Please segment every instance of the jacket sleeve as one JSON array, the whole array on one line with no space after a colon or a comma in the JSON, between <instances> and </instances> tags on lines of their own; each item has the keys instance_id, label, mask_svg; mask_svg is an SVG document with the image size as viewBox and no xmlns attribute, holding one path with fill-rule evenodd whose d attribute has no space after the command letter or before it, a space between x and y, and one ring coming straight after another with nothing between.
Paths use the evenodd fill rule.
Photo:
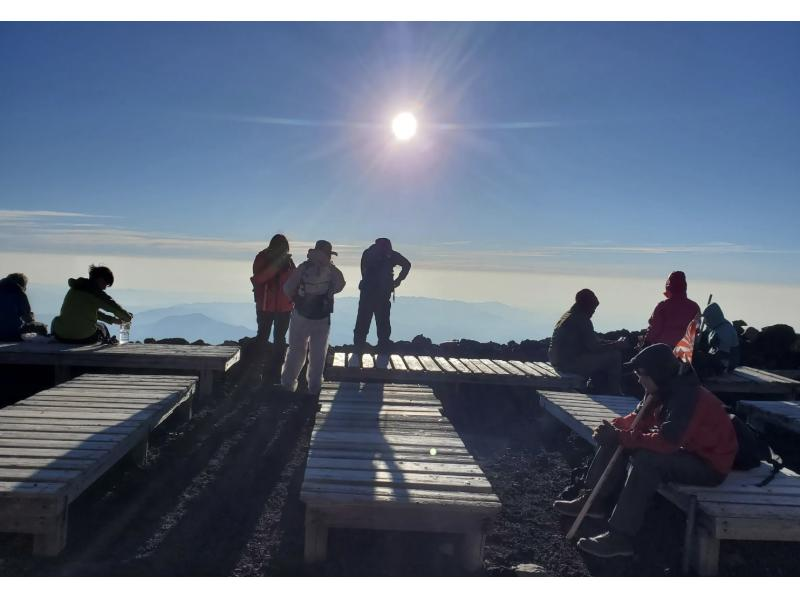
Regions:
<instances>
[{"instance_id":1,"label":"jacket sleeve","mask_svg":"<svg viewBox=\"0 0 800 598\"><path fill-rule=\"evenodd\" d=\"M21 297L19 306L20 310L20 314L19 315L22 320L27 323L33 322L35 318L31 310L30 304L26 294L23 293Z\"/></svg>"},{"instance_id":2,"label":"jacket sleeve","mask_svg":"<svg viewBox=\"0 0 800 598\"><path fill-rule=\"evenodd\" d=\"M367 269L367 260L368 250L365 250L362 254L360 265L361 277L364 278L366 269Z\"/></svg>"},{"instance_id":3,"label":"jacket sleeve","mask_svg":"<svg viewBox=\"0 0 800 598\"><path fill-rule=\"evenodd\" d=\"M300 266L293 270L283 287L284 294L291 299L294 299L298 288L302 279L302 275L305 265L306 264L301 264Z\"/></svg>"},{"instance_id":4,"label":"jacket sleeve","mask_svg":"<svg viewBox=\"0 0 800 598\"><path fill-rule=\"evenodd\" d=\"M335 294L341 292L345 286L346 283L343 274L335 265L331 264L332 272L331 287L330 294Z\"/></svg>"},{"instance_id":5,"label":"jacket sleeve","mask_svg":"<svg viewBox=\"0 0 800 598\"><path fill-rule=\"evenodd\" d=\"M695 395L688 393L674 400L667 418L658 426L641 426L638 430L649 430L645 432L636 430L620 432L620 444L626 448L642 448L661 453L672 453L680 449L686 436L697 403Z\"/></svg>"},{"instance_id":6,"label":"jacket sleeve","mask_svg":"<svg viewBox=\"0 0 800 598\"><path fill-rule=\"evenodd\" d=\"M602 345L598 339L593 327L590 319L588 317L578 322L579 328L578 332L580 336L582 346L589 352L597 352L602 350Z\"/></svg>"},{"instance_id":7,"label":"jacket sleeve","mask_svg":"<svg viewBox=\"0 0 800 598\"><path fill-rule=\"evenodd\" d=\"M649 326L644 340L648 343L652 343L654 339L659 337L663 329L664 322L663 311L663 302L659 302L656 306L649 320Z\"/></svg>"},{"instance_id":8,"label":"jacket sleeve","mask_svg":"<svg viewBox=\"0 0 800 598\"><path fill-rule=\"evenodd\" d=\"M279 270L275 264L272 264L254 274L251 278L251 281L255 284L262 284L273 278L277 274Z\"/></svg>"},{"instance_id":9,"label":"jacket sleeve","mask_svg":"<svg viewBox=\"0 0 800 598\"><path fill-rule=\"evenodd\" d=\"M404 280L408 275L411 268L411 262L401 254L397 252L394 252L395 259L394 260L394 265L397 265L401 267L401 271L397 279L398 282Z\"/></svg>"},{"instance_id":10,"label":"jacket sleeve","mask_svg":"<svg viewBox=\"0 0 800 598\"><path fill-rule=\"evenodd\" d=\"M111 313L123 322L130 322L132 319L132 314L127 311L108 295L103 292L103 296L98 297L98 308ZM113 319L111 322L107 320L100 318L100 313L98 313L98 319L109 323L114 323Z\"/></svg>"}]
</instances>

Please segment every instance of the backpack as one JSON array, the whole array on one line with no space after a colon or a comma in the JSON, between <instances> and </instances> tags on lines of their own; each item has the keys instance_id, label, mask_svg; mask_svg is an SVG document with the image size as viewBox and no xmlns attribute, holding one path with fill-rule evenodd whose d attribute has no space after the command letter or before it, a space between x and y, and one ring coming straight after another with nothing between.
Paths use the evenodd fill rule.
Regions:
<instances>
[{"instance_id":1,"label":"backpack","mask_svg":"<svg viewBox=\"0 0 800 598\"><path fill-rule=\"evenodd\" d=\"M333 297L327 294L315 295L306 293L306 276L304 270L302 274L301 281L296 295L293 299L295 309L303 316L309 319L317 320L327 318L334 311L333 306L334 302Z\"/></svg>"},{"instance_id":2,"label":"backpack","mask_svg":"<svg viewBox=\"0 0 800 598\"><path fill-rule=\"evenodd\" d=\"M765 436L734 414L729 414L736 434L738 446L732 469L739 470L748 470L759 466L762 461L769 463L773 468L769 475L756 486L762 487L769 483L783 467L782 459L775 453L766 440Z\"/></svg>"}]
</instances>

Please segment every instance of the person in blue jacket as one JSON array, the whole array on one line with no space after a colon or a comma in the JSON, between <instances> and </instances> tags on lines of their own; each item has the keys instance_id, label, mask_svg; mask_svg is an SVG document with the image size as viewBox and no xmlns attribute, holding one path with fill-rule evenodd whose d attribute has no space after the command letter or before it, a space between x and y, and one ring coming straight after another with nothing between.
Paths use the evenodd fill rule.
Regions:
<instances>
[{"instance_id":1,"label":"person in blue jacket","mask_svg":"<svg viewBox=\"0 0 800 598\"><path fill-rule=\"evenodd\" d=\"M19 341L24 333L48 334L46 325L36 321L26 293L28 280L24 273L13 273L0 280L0 341Z\"/></svg>"}]
</instances>

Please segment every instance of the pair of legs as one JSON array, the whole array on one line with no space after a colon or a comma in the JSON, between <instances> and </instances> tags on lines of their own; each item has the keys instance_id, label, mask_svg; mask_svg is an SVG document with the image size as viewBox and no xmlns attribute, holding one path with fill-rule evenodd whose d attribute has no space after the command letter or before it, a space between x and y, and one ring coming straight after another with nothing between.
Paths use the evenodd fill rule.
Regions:
<instances>
[{"instance_id":1,"label":"pair of legs","mask_svg":"<svg viewBox=\"0 0 800 598\"><path fill-rule=\"evenodd\" d=\"M585 376L590 377L599 373L605 374L608 382L608 392L612 394L621 394L621 380L622 360L620 351L610 349L605 351L594 353L586 353L579 356L571 363L566 367L564 367L565 371L573 372Z\"/></svg>"},{"instance_id":2,"label":"pair of legs","mask_svg":"<svg viewBox=\"0 0 800 598\"><path fill-rule=\"evenodd\" d=\"M704 486L717 486L726 477L697 455L681 450L674 453L664 454L642 449L625 452L617 461L595 499L597 505L610 505L614 497L618 495L614 509L608 521L610 530L630 538L637 534L641 526L650 501L662 483L674 483ZM587 489L593 488L605 470L615 450L615 445L599 447L586 476L584 484Z\"/></svg>"},{"instance_id":3,"label":"pair of legs","mask_svg":"<svg viewBox=\"0 0 800 598\"><path fill-rule=\"evenodd\" d=\"M277 376L284 359L287 345L286 336L289 327L291 312L273 312L257 310L257 322L258 326L257 341L258 352L259 356L264 357L264 362L262 376L262 382L272 381L273 375ZM274 350L272 354L268 353L267 346L271 331L273 334Z\"/></svg>"},{"instance_id":4,"label":"pair of legs","mask_svg":"<svg viewBox=\"0 0 800 598\"><path fill-rule=\"evenodd\" d=\"M391 331L390 318L391 303L389 294L377 293L368 289L361 291L359 301L358 310L354 332L354 346L359 347L366 345L366 341L373 315L375 319L379 347L387 347L390 342Z\"/></svg>"},{"instance_id":5,"label":"pair of legs","mask_svg":"<svg viewBox=\"0 0 800 598\"><path fill-rule=\"evenodd\" d=\"M297 378L305 362L308 353L307 382L309 393L316 394L320 392L327 350L330 327L330 316L318 320L306 318L293 310L290 321L288 349L281 376L281 385L288 390L293 391L297 390Z\"/></svg>"},{"instance_id":6,"label":"pair of legs","mask_svg":"<svg viewBox=\"0 0 800 598\"><path fill-rule=\"evenodd\" d=\"M96 324L96 329L95 333L88 337L83 339L70 339L62 338L57 335L54 335L58 341L66 343L75 344L109 343L111 339L110 333L107 327L104 323L98 322Z\"/></svg>"}]
</instances>

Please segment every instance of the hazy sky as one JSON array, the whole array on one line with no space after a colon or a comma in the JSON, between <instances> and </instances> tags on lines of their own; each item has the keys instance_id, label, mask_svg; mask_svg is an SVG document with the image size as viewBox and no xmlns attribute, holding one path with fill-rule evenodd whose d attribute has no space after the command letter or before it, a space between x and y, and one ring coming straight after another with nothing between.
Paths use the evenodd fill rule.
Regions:
<instances>
[{"instance_id":1,"label":"hazy sky","mask_svg":"<svg viewBox=\"0 0 800 598\"><path fill-rule=\"evenodd\" d=\"M39 282L54 283L85 270L84 256L97 256L114 267L121 288L165 288L189 277L197 293L247 292L248 260L275 231L287 233L298 258L315 238L327 238L343 250L339 262L352 269L362 249L378 236L388 236L417 266L408 282L408 293L473 300L487 298L519 305L544 285L568 296L586 279L619 291L619 314L649 312L669 271L682 268L698 291L733 284L730 301L764 323L798 305L797 231L800 179L800 25L794 23L264 24L24 24L2 23L0 35L0 269L15 270L22 263ZM390 119L401 110L412 110L421 122L417 137L404 145L391 138ZM655 288L645 298L632 291L642 281ZM768 314L758 288L773 298Z\"/></svg>"}]
</instances>

